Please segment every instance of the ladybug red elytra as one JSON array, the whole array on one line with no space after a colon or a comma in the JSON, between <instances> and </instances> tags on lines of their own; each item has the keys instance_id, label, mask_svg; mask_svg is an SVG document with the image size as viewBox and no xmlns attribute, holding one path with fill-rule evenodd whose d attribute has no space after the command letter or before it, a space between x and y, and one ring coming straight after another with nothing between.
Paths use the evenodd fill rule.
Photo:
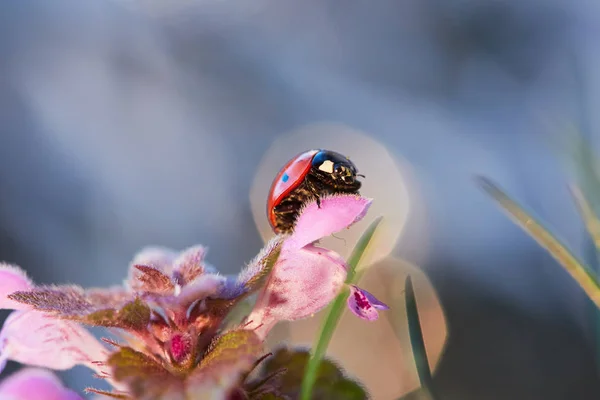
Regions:
<instances>
[{"instance_id":1,"label":"ladybug red elytra","mask_svg":"<svg viewBox=\"0 0 600 400\"><path fill-rule=\"evenodd\" d=\"M333 151L320 149L303 152L292 159L280 170L272 184L269 192L267 204L267 214L272 229L277 233L287 233L293 230L298 213L306 201L315 200L320 207L320 197L328 194L345 193L358 194L362 183L355 178L362 175L358 174L356 166L345 156Z\"/></svg>"}]
</instances>

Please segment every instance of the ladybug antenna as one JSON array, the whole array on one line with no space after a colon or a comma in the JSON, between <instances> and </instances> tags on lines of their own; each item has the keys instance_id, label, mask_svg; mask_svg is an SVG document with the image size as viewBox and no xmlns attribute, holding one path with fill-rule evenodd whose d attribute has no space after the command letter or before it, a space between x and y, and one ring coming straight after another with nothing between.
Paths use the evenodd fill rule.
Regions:
<instances>
[{"instance_id":1,"label":"ladybug antenna","mask_svg":"<svg viewBox=\"0 0 600 400\"><path fill-rule=\"evenodd\" d=\"M356 174L356 176L365 178L367 177L363 174Z\"/></svg>"},{"instance_id":2,"label":"ladybug antenna","mask_svg":"<svg viewBox=\"0 0 600 400\"><path fill-rule=\"evenodd\" d=\"M342 240L344 243L344 245L347 245L347 241L343 238L339 237L334 234L331 235L331 236L339 240Z\"/></svg>"}]
</instances>

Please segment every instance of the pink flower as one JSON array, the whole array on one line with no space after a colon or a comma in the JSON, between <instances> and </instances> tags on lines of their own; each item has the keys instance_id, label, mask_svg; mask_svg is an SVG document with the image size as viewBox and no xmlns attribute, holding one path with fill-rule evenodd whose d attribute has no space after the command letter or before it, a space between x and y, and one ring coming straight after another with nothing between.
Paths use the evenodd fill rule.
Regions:
<instances>
[{"instance_id":1,"label":"pink flower","mask_svg":"<svg viewBox=\"0 0 600 400\"><path fill-rule=\"evenodd\" d=\"M58 378L53 374L47 370L34 368L27 368L13 374L0 383L0 399L5 400L83 400L80 396L74 392L64 387Z\"/></svg>"},{"instance_id":2,"label":"pink flower","mask_svg":"<svg viewBox=\"0 0 600 400\"><path fill-rule=\"evenodd\" d=\"M25 290L32 289L33 285L23 272L15 266L0 263L0 291L0 308L17 309L6 320L0 332L0 373L8 360L13 360L24 364L58 370L66 370L78 365L84 365L103 375L105 373L100 364L106 359L108 352L90 333L78 324L72 321L55 319L41 312L35 310L30 306L9 299L6 295L16 289Z\"/></svg>"},{"instance_id":3,"label":"pink flower","mask_svg":"<svg viewBox=\"0 0 600 400\"><path fill-rule=\"evenodd\" d=\"M340 255L315 245L318 240L348 227L363 218L372 201L352 194L323 198L319 208L316 203L308 204L300 214L293 234L273 238L256 258L237 276L223 277L204 262L205 249L199 245L179 253L165 248L147 248L133 259L125 285L106 289L83 289L74 285L52 286L35 286L19 268L4 264L0 265L0 308L15 309L0 331L0 372L8 360L59 370L68 369L76 365L85 365L110 382L118 390L111 395L150 398L165 396L183 398L199 391L217 393L224 397L233 391L245 391L244 380L264 355L263 343L269 331L278 321L305 318L325 307L346 285L347 265ZM366 320L374 320L386 306L369 293L350 284L348 304L354 314ZM257 303L243 325L226 329L225 318L235 305L254 292L259 292ZM83 328L82 324L116 329L124 343L105 340L110 346L106 347ZM103 393L89 388L90 392Z\"/></svg>"},{"instance_id":4,"label":"pink flower","mask_svg":"<svg viewBox=\"0 0 600 400\"><path fill-rule=\"evenodd\" d=\"M253 328L263 339L278 321L283 320L290 321L309 317L329 304L344 286L347 273L347 266L344 260L336 253L317 246L315 242L322 238L349 227L363 218L371 204L371 200L355 195L337 195L321 199L320 207L314 202L307 204L299 216L293 233L285 238L280 255L266 284L261 291L254 309L247 319L249 328ZM371 321L378 318L377 310L389 309L386 305L377 300L373 295L357 287L352 284L348 304L353 313L361 318Z\"/></svg>"},{"instance_id":5,"label":"pink flower","mask_svg":"<svg viewBox=\"0 0 600 400\"><path fill-rule=\"evenodd\" d=\"M85 289L75 286L34 286L21 269L7 265L0 266L0 307L16 309L7 319L0 332L0 373L8 359L25 364L55 369L67 369L79 364L89 366L119 390L112 395L129 395L135 398L145 395L162 394L167 389L175 396L199 390L210 390L225 394L263 353L262 342L254 332L244 329L222 330L222 323L229 310L239 301L262 286L271 269L280 246L276 245L251 264L254 274L243 281L219 275L204 262L205 249L198 245L180 253L160 248L147 248L135 257L130 268L129 278L124 286L105 289ZM97 341L81 324L117 329L125 343L107 340L111 346L110 350ZM104 393L94 389L87 389L92 392Z\"/></svg>"}]
</instances>

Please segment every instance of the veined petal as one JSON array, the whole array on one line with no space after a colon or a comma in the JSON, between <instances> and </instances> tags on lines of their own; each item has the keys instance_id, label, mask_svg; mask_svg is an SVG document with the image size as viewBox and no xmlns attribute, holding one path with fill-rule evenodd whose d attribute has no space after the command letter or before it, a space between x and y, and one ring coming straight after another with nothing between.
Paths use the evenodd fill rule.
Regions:
<instances>
[{"instance_id":1,"label":"veined petal","mask_svg":"<svg viewBox=\"0 0 600 400\"><path fill-rule=\"evenodd\" d=\"M337 294L344 283L346 276L346 269L344 264L339 262L340 257L333 257L332 252L315 246L310 245L296 251L282 251L267 283L260 293L254 309L247 318L248 322L246 329L253 329L263 340L274 324L281 320L295 320L308 317L325 307Z\"/></svg>"},{"instance_id":2,"label":"veined petal","mask_svg":"<svg viewBox=\"0 0 600 400\"><path fill-rule=\"evenodd\" d=\"M292 236L285 242L284 247L293 248L300 248L344 229L361 220L366 214L373 200L354 195L334 195L334 196L322 198L320 209L317 205L315 201L308 203L299 214Z\"/></svg>"},{"instance_id":3,"label":"veined petal","mask_svg":"<svg viewBox=\"0 0 600 400\"><path fill-rule=\"evenodd\" d=\"M33 399L46 400L84 400L78 394L64 387L61 381L51 372L43 369L33 368L27 368L14 373L0 383L0 399L7 400L29 400Z\"/></svg>"},{"instance_id":4,"label":"veined petal","mask_svg":"<svg viewBox=\"0 0 600 400\"><path fill-rule=\"evenodd\" d=\"M30 307L8 298L7 296L14 292L30 290L33 286L31 280L26 276L25 272L16 266L3 263L0 263L0 309L26 309Z\"/></svg>"},{"instance_id":5,"label":"veined petal","mask_svg":"<svg viewBox=\"0 0 600 400\"><path fill-rule=\"evenodd\" d=\"M378 310L389 310L388 306L376 298L370 293L363 289L361 289L354 285L350 285L350 294L347 301L348 306L353 313L359 317L366 320L373 321L378 319Z\"/></svg>"},{"instance_id":6,"label":"veined petal","mask_svg":"<svg viewBox=\"0 0 600 400\"><path fill-rule=\"evenodd\" d=\"M100 374L105 374L99 364L105 361L108 354L107 350L86 330L75 322L65 320L55 319L41 312L33 310L12 312L6 320L0 332L0 367L3 367L7 360L13 360L24 364L58 370L65 370L79 364L87 366Z\"/></svg>"}]
</instances>

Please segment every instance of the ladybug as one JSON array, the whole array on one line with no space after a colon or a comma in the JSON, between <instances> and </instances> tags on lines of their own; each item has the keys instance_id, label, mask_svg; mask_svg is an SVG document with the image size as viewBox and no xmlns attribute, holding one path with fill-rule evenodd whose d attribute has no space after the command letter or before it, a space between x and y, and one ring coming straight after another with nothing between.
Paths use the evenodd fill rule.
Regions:
<instances>
[{"instance_id":1,"label":"ladybug","mask_svg":"<svg viewBox=\"0 0 600 400\"><path fill-rule=\"evenodd\" d=\"M362 183L357 180L358 176L365 177L357 173L357 167L346 156L333 151L320 149L306 151L291 159L279 172L272 184L269 192L267 204L267 214L272 229L277 233L288 233L293 230L297 216L304 203L315 200L320 208L320 199L323 195L342 193L358 194Z\"/></svg>"}]
</instances>

